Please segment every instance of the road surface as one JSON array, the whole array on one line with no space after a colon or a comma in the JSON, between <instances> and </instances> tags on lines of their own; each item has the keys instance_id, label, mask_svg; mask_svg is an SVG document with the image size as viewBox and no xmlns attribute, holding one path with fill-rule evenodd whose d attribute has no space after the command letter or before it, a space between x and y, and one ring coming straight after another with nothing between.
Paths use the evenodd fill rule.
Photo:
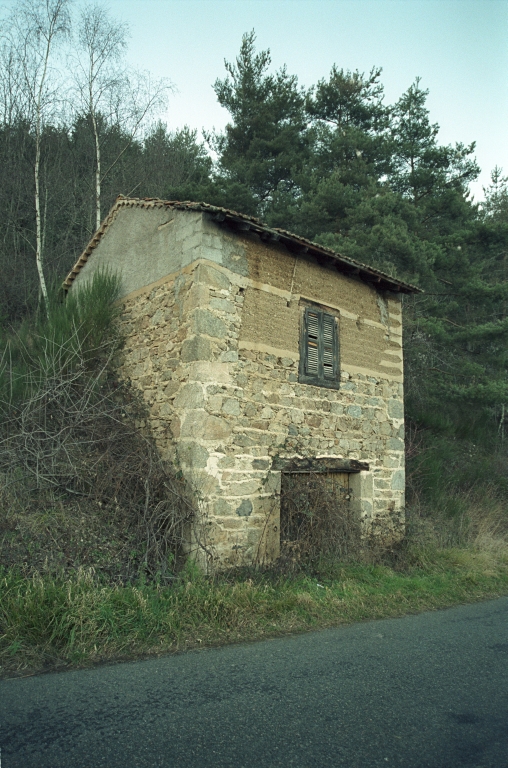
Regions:
<instances>
[{"instance_id":1,"label":"road surface","mask_svg":"<svg viewBox=\"0 0 508 768\"><path fill-rule=\"evenodd\" d=\"M77 671L0 682L0 724L1 768L287 768L384 768L391 765L406 768L508 768L508 597L498 600L397 619L381 620L302 635Z\"/></svg>"}]
</instances>

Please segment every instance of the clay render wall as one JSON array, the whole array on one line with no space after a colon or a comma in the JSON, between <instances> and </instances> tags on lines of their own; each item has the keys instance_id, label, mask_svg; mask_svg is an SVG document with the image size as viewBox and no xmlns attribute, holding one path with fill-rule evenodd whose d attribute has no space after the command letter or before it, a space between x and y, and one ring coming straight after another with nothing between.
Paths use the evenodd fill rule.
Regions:
<instances>
[{"instance_id":1,"label":"clay render wall","mask_svg":"<svg viewBox=\"0 0 508 768\"><path fill-rule=\"evenodd\" d=\"M225 230L202 214L177 212L166 247L159 244L169 212L160 210L147 217L126 222L135 234L143 224L135 249L126 234L112 235L120 221L116 221L78 277L84 279L93 260L119 268L118 249L123 248L122 279L125 271L123 329L126 339L119 372L141 391L149 411L151 427L163 456L176 461L201 498L202 521L197 540L188 546L201 546L203 564L210 555L222 566L274 559L279 553L279 512L280 472L271 470L274 457L336 457L368 461L369 471L350 475L351 501L367 532L388 538L401 536L404 519L404 470L401 307L398 295L378 293L373 287L276 246ZM305 305L318 302L339 318L341 387L337 390L298 383L300 321ZM158 257L151 264L152 248Z\"/></svg>"}]
</instances>

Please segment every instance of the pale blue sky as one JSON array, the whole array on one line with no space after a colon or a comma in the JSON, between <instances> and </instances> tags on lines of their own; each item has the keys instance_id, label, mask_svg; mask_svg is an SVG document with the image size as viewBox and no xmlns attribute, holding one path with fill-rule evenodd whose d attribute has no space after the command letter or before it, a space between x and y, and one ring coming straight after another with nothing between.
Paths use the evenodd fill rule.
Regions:
<instances>
[{"instance_id":1,"label":"pale blue sky","mask_svg":"<svg viewBox=\"0 0 508 768\"><path fill-rule=\"evenodd\" d=\"M217 103L212 85L216 78L224 76L224 59L233 61L239 50L242 34L252 29L256 30L258 49L271 49L273 69L286 65L289 73L296 74L302 85L309 86L328 75L334 62L339 68L368 72L373 66L382 66L387 103L393 103L419 75L422 87L430 90L428 102L432 121L440 125L441 143L477 143L476 155L482 170L480 181L472 187L477 200L482 196L482 186L489 183L491 170L497 163L508 176L508 0L103 0L114 18L128 22L131 34L127 56L131 64L172 80L179 92L170 98L167 120L169 127L223 128L229 116ZM4 0L3 5L12 8L17 0ZM75 0L77 7L94 0Z\"/></svg>"},{"instance_id":2,"label":"pale blue sky","mask_svg":"<svg viewBox=\"0 0 508 768\"><path fill-rule=\"evenodd\" d=\"M432 120L440 125L440 140L445 143L477 141L477 157L482 169L481 181L473 189L477 200L481 195L481 186L488 184L491 169L498 163L508 176L508 0L110 0L109 6L113 15L128 22L131 30L129 58L133 64L171 78L180 92L170 99L167 118L169 127L222 128L229 116L218 104L211 86L216 78L224 76L224 59L233 60L238 52L242 34L255 28L259 48L271 50L273 67L287 66L289 72L297 75L301 84L308 86L327 76L334 62L340 68L367 71L373 66L382 66L387 102L395 101L419 75L423 87L430 90L428 102Z\"/></svg>"}]
</instances>

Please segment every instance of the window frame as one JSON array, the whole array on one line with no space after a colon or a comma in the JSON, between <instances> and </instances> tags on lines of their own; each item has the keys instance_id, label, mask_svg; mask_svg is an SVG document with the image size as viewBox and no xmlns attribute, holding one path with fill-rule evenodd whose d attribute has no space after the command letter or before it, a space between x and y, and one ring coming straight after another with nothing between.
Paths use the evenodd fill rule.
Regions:
<instances>
[{"instance_id":1,"label":"window frame","mask_svg":"<svg viewBox=\"0 0 508 768\"><path fill-rule=\"evenodd\" d=\"M340 359L339 328L339 316L328 308L314 305L305 305L301 318L300 347L299 382L311 385L334 389L340 389ZM314 338L316 342L317 369L316 373L310 371L309 358L310 341L314 343ZM329 353L331 348L331 361L334 375L326 375L326 364L325 359L327 348ZM325 329L332 331L331 343L326 344ZM317 319L317 334L312 332L316 327L316 317Z\"/></svg>"}]
</instances>

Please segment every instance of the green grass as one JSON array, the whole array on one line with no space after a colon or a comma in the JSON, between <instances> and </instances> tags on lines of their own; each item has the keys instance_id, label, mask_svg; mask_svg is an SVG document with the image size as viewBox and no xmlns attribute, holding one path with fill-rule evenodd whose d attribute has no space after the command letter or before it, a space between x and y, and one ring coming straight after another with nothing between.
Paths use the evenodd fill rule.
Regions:
<instances>
[{"instance_id":1,"label":"green grass","mask_svg":"<svg viewBox=\"0 0 508 768\"><path fill-rule=\"evenodd\" d=\"M213 579L202 576L192 568L187 568L171 586L141 583L135 586L118 586L100 583L83 569L72 577L36 576L29 579L12 570L4 570L0 576L0 653L1 675L26 674L49 669L77 666L247 640L251 640L372 619L398 616L508 594L508 556L505 548L499 551L478 551L473 548L427 549L413 552L402 573L386 565L346 564L322 564L314 576L302 574L290 577L268 572L227 574Z\"/></svg>"}]
</instances>

